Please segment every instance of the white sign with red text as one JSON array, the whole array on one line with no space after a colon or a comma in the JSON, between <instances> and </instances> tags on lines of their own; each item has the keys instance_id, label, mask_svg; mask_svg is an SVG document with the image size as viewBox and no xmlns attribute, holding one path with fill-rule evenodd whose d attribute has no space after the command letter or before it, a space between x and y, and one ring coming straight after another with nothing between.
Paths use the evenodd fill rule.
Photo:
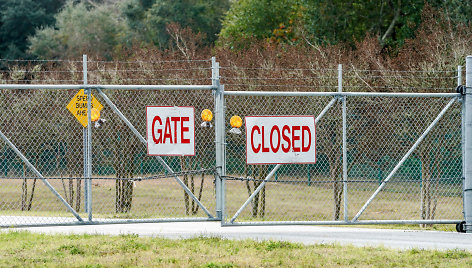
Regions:
<instances>
[{"instance_id":1,"label":"white sign with red text","mask_svg":"<svg viewBox=\"0 0 472 268\"><path fill-rule=\"evenodd\" d=\"M249 116L245 118L246 130L246 160L247 164L285 164L302 163L307 164L316 162L316 137L315 118L312 116Z\"/></svg>"},{"instance_id":2,"label":"white sign with red text","mask_svg":"<svg viewBox=\"0 0 472 268\"><path fill-rule=\"evenodd\" d=\"M148 155L163 155L172 156L195 155L195 130L194 107L162 106L146 106L147 130L147 143Z\"/></svg>"}]
</instances>

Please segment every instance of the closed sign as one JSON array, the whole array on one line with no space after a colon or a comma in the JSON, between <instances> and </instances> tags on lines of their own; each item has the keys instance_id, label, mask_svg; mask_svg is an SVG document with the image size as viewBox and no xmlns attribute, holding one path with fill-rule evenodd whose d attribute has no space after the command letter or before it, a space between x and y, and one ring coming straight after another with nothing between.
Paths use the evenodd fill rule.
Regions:
<instances>
[{"instance_id":1,"label":"closed sign","mask_svg":"<svg viewBox=\"0 0 472 268\"><path fill-rule=\"evenodd\" d=\"M246 130L246 160L247 164L286 164L303 163L307 164L316 162L316 135L315 120L314 116L249 116L245 118Z\"/></svg>"},{"instance_id":2,"label":"closed sign","mask_svg":"<svg viewBox=\"0 0 472 268\"><path fill-rule=\"evenodd\" d=\"M172 156L195 155L195 144L194 107L160 106L146 106L147 128L147 141L148 155L163 155Z\"/></svg>"}]
</instances>

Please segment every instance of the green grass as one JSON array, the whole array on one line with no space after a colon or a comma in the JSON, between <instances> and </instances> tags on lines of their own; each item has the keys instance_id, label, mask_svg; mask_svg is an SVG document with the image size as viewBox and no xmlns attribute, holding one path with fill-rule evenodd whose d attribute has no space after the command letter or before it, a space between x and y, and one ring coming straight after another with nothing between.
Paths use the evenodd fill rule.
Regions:
<instances>
[{"instance_id":1,"label":"green grass","mask_svg":"<svg viewBox=\"0 0 472 268\"><path fill-rule=\"evenodd\" d=\"M365 247L343 246L331 244L309 245L276 241L257 242L252 240L235 241L216 238L197 238L181 240L173 240L150 237L140 237L133 235L110 236L94 235L48 235L25 232L0 233L0 267L21 267L25 266L42 267L160 267L297 267L445 267L467 267L472 265L472 253L464 250L451 250L443 251L414 249L406 250L397 250L380 247Z\"/></svg>"},{"instance_id":2,"label":"green grass","mask_svg":"<svg viewBox=\"0 0 472 268\"><path fill-rule=\"evenodd\" d=\"M95 219L138 219L161 218L206 217L200 208L196 215L186 215L185 210L183 189L172 178L160 180L136 182L136 186L133 190L133 201L131 210L127 213L115 213L115 180L93 180L93 215ZM306 183L292 184L269 181L266 185L266 206L264 218L252 217L251 212L251 204L242 212L236 221L329 221L333 220L334 205L332 184L313 184L309 187ZM375 199L360 218L360 220L421 220L421 189L418 183L390 184ZM21 180L0 180L0 215L23 216L73 217L41 181L37 182L31 211L21 211L21 201L22 189ZM442 195L438 196L435 219L462 219L462 198L460 194L461 186L441 185L440 192L445 191L458 194ZM377 188L379 184L356 184L352 183L348 185L349 219L354 216ZM226 211L227 217L231 218L248 197L248 193L245 182L235 181L226 181ZM201 200L210 212L215 212L215 193L212 176L206 176ZM65 196L64 187L61 180L49 180L61 195ZM199 175L195 180L196 193L201 185ZM83 197L79 214L84 218L88 217L83 210ZM343 208L341 203L341 214L339 218L343 219Z\"/></svg>"}]
</instances>

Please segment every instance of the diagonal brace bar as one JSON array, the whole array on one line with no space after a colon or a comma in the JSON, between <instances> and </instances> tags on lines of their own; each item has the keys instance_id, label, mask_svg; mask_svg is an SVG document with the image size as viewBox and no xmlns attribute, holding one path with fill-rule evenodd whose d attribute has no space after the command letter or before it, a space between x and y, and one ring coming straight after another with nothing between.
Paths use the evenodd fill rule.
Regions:
<instances>
[{"instance_id":1,"label":"diagonal brace bar","mask_svg":"<svg viewBox=\"0 0 472 268\"><path fill-rule=\"evenodd\" d=\"M116 106L100 88L95 88L100 95L105 101L108 105L123 121L137 137L140 141L146 145L147 141L137 130L132 124L121 112ZM177 182L184 190L210 218L215 218L211 214L206 208L190 190L183 182L179 177L175 175L174 177ZM160 156L156 156L160 164L170 173L175 173L172 169Z\"/></svg>"},{"instance_id":2,"label":"diagonal brace bar","mask_svg":"<svg viewBox=\"0 0 472 268\"><path fill-rule=\"evenodd\" d=\"M43 182L50 190L65 206L77 219L79 222L83 222L83 220L78 214L69 204L55 189L44 177L29 161L19 150L0 130L0 135L1 139L5 141L11 149L15 150L14 151L17 155L38 177L40 177Z\"/></svg>"},{"instance_id":3,"label":"diagonal brace bar","mask_svg":"<svg viewBox=\"0 0 472 268\"><path fill-rule=\"evenodd\" d=\"M394 168L391 172L381 184L374 193L363 206L352 220L352 222L356 222L365 210L382 189L386 186L386 184L396 173L403 164L413 152L421 143L424 139L440 120L451 106L453 105L457 98L452 98L446 106L442 110L432 123L428 127L415 143L399 162Z\"/></svg>"},{"instance_id":4,"label":"diagonal brace bar","mask_svg":"<svg viewBox=\"0 0 472 268\"><path fill-rule=\"evenodd\" d=\"M280 168L281 164L277 164L266 177L258 187L254 191L251 195L231 219L230 221L232 224L235 220L245 208L252 200L262 189L270 178L274 175L276 171ZM333 98L315 119L315 124L317 124L330 108L336 103L337 99L338 98Z\"/></svg>"}]
</instances>

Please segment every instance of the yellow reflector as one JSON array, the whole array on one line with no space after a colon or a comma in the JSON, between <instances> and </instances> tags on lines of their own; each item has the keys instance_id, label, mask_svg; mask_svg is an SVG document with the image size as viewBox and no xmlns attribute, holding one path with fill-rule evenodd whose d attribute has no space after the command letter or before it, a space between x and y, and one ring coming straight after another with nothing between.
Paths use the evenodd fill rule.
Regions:
<instances>
[{"instance_id":1,"label":"yellow reflector","mask_svg":"<svg viewBox=\"0 0 472 268\"><path fill-rule=\"evenodd\" d=\"M208 109L204 109L201 114L202 120L206 122L210 122L211 121L213 116L211 111Z\"/></svg>"},{"instance_id":2,"label":"yellow reflector","mask_svg":"<svg viewBox=\"0 0 472 268\"><path fill-rule=\"evenodd\" d=\"M91 121L94 122L100 119L100 111L98 109L94 108L92 108L91 111Z\"/></svg>"},{"instance_id":3,"label":"yellow reflector","mask_svg":"<svg viewBox=\"0 0 472 268\"><path fill-rule=\"evenodd\" d=\"M236 128L240 128L242 125L242 121L241 117L240 117L236 115L231 117L230 122L231 127Z\"/></svg>"}]
</instances>

